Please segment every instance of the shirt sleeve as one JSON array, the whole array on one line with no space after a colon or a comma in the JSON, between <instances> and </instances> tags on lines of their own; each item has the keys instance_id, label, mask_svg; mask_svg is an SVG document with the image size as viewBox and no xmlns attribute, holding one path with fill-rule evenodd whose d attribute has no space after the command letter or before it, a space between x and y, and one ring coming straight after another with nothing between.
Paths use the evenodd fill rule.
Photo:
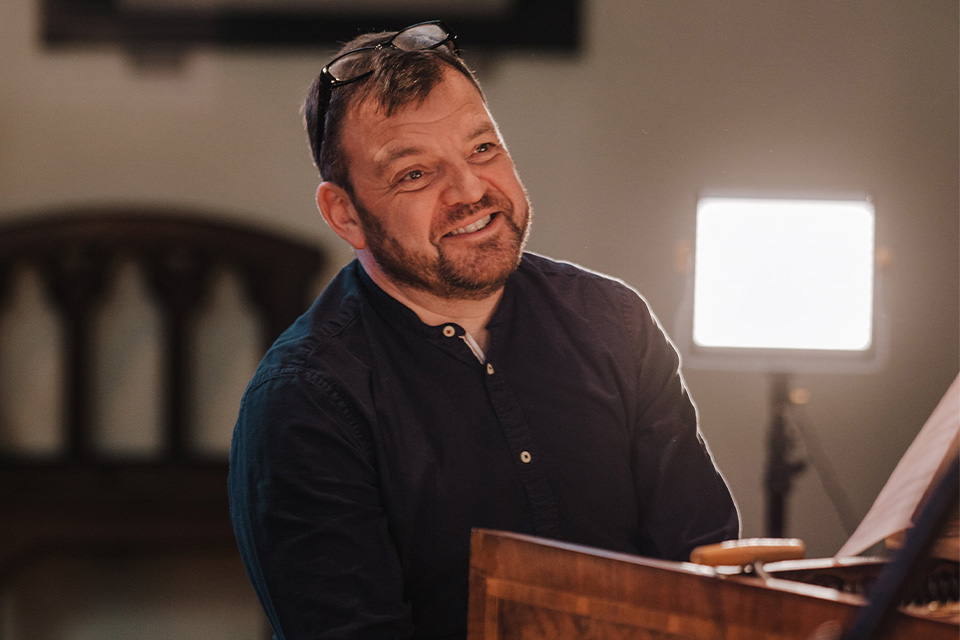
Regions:
<instances>
[{"instance_id":1,"label":"shirt sleeve","mask_svg":"<svg viewBox=\"0 0 960 640\"><path fill-rule=\"evenodd\" d=\"M372 451L347 400L322 379L291 373L254 381L243 400L231 447L229 489L232 517L240 551L249 576L278 640L334 638L398 638L412 635L409 607L403 600L403 577L395 547L390 537L380 495Z\"/></svg>"},{"instance_id":2,"label":"shirt sleeve","mask_svg":"<svg viewBox=\"0 0 960 640\"><path fill-rule=\"evenodd\" d=\"M687 562L691 550L697 546L740 537L739 515L731 494L715 463L699 427L697 410L689 395L681 373L678 353L642 297L628 288L625 293L626 313L625 324L632 333L631 340L635 361L636 399L632 457L638 495L640 499L646 533L662 558Z\"/></svg>"}]
</instances>

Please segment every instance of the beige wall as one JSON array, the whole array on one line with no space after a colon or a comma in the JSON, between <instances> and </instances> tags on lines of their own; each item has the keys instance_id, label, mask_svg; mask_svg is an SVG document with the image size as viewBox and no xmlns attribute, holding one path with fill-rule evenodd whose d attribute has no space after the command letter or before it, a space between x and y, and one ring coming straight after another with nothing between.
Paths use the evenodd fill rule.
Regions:
<instances>
[{"instance_id":1,"label":"beige wall","mask_svg":"<svg viewBox=\"0 0 960 640\"><path fill-rule=\"evenodd\" d=\"M664 324L672 327L685 282L673 267L676 243L692 240L696 194L708 189L819 195L869 194L877 208L877 241L893 258L883 274L891 345L887 366L873 375L797 375L793 381L812 393L806 415L852 499L859 522L901 455L960 368L960 281L958 187L958 6L956 0L878 1L699 0L651 1L585 0L585 46L580 56L513 54L480 56L464 42L530 193L536 213L531 249L619 276L645 293ZM322 223L312 202L316 181L297 116L301 97L328 52L198 52L183 58L181 68L144 71L112 49L46 51L36 43L36 0L3 0L0 13L0 214L80 204L131 202L203 208L318 241L342 263L350 256ZM687 371L706 435L741 505L745 535L762 533L762 481L768 386L764 374ZM813 471L801 476L791 505L789 533L806 539L813 555L831 555L846 537Z\"/></svg>"}]
</instances>

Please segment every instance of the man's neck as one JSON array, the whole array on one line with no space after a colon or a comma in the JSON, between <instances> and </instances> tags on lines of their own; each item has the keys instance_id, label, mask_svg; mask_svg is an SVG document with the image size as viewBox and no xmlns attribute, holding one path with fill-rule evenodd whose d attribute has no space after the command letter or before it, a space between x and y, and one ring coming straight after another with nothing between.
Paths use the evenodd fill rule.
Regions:
<instances>
[{"instance_id":1,"label":"man's neck","mask_svg":"<svg viewBox=\"0 0 960 640\"><path fill-rule=\"evenodd\" d=\"M489 338L486 326L502 296L503 287L488 296L477 300L443 298L421 290L397 284L386 276L371 256L360 253L358 257L364 269L374 282L389 295L415 312L422 322L431 326L452 322L461 326L473 337L483 351L487 350Z\"/></svg>"}]
</instances>

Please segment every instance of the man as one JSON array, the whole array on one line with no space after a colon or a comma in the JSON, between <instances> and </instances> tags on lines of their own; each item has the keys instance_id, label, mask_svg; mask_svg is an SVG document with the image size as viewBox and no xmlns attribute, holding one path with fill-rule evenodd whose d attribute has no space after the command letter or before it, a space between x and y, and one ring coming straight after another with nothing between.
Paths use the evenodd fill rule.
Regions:
<instances>
[{"instance_id":1,"label":"man","mask_svg":"<svg viewBox=\"0 0 960 640\"><path fill-rule=\"evenodd\" d=\"M526 195L475 78L459 59L452 34L441 23L424 23L396 33L360 36L321 72L307 99L305 117L315 159L324 179L316 198L325 222L355 249L356 257L266 355L244 397L232 446L230 486L232 517L247 570L278 638L461 638L465 636L469 534L473 526L515 531L625 552L683 560L696 545L738 537L736 507L699 434L696 414L678 370L678 356L639 294L614 279L523 252L531 215Z\"/></svg>"}]
</instances>

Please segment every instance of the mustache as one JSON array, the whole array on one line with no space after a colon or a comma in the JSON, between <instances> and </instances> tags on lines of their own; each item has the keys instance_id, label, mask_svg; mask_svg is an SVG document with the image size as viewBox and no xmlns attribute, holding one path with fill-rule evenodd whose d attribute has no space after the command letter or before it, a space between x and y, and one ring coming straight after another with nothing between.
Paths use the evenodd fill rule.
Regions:
<instances>
[{"instance_id":1,"label":"mustache","mask_svg":"<svg viewBox=\"0 0 960 640\"><path fill-rule=\"evenodd\" d=\"M486 209L502 210L509 215L512 213L512 204L504 195L487 192L481 199L473 203L453 205L447 208L443 213L442 219L444 225L453 225L474 215L479 211Z\"/></svg>"}]
</instances>

